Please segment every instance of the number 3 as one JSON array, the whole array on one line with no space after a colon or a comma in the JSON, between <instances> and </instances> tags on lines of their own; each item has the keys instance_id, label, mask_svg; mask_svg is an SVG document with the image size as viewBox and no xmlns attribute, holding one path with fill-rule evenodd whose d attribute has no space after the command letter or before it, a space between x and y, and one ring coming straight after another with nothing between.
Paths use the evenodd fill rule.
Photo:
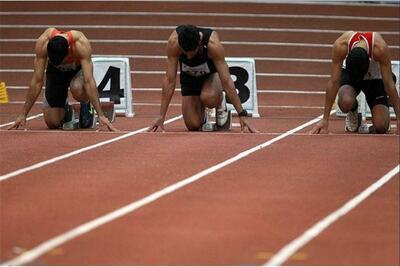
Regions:
<instances>
[{"instance_id":1,"label":"number 3","mask_svg":"<svg viewBox=\"0 0 400 267\"><path fill-rule=\"evenodd\" d=\"M242 103L246 102L249 98L250 96L250 92L249 88L245 85L249 79L249 75L247 71L243 68L235 66L231 67L229 67L230 74L236 76L236 81L234 82L235 86L238 91L239 99L240 97L241 103ZM228 98L227 97L227 102L231 104L232 104Z\"/></svg>"}]
</instances>

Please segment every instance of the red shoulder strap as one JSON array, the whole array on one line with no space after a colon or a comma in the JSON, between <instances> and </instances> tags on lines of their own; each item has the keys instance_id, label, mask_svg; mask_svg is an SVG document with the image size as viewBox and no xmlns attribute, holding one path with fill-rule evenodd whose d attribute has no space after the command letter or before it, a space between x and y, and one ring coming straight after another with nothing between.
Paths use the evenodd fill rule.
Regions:
<instances>
[{"instance_id":1,"label":"red shoulder strap","mask_svg":"<svg viewBox=\"0 0 400 267\"><path fill-rule=\"evenodd\" d=\"M52 38L58 34L62 32L60 31L59 30L55 28L55 30L54 28L52 32L51 33L51 38Z\"/></svg>"}]
</instances>

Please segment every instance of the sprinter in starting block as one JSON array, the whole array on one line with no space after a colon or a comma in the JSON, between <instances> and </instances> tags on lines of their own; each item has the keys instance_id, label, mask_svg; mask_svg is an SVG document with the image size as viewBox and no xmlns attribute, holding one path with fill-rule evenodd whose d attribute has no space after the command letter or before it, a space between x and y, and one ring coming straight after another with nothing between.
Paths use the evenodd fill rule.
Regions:
<instances>
[{"instance_id":1,"label":"sprinter in starting block","mask_svg":"<svg viewBox=\"0 0 400 267\"><path fill-rule=\"evenodd\" d=\"M169 38L167 46L167 68L166 75L163 81L160 115L149 128L149 131L157 131L158 127L164 132L164 122L168 107L175 90L178 62L180 67L180 77L182 100L182 111L185 124L189 131L193 131L206 130L211 131L216 129L221 130L230 128L231 122L231 112L227 110L225 93L232 103L239 115L242 132L246 130L253 133L258 131L247 122L247 111L242 107L241 102L237 93L226 62L224 54L224 49L219 39L217 32L211 29L205 28L201 28L191 25L181 25L174 30ZM215 125L207 121L205 109L206 108L216 108L216 121Z\"/></svg>"},{"instance_id":2,"label":"sprinter in starting block","mask_svg":"<svg viewBox=\"0 0 400 267\"><path fill-rule=\"evenodd\" d=\"M62 32L54 28L48 28L44 32L38 39L35 46L35 51L36 55L34 63L34 72L26 98L22 112L17 118L14 123L9 129L17 129L20 127L26 128L26 118L33 105L41 92L44 81L44 74L46 71L46 86L44 94L43 105L44 121L49 129L58 129L72 117L68 113L70 106L68 103L68 89L69 87L73 97L80 102L79 128L89 128L93 127L94 115L93 108L98 116L100 129L105 127L112 131L116 131L116 129L104 114L100 105L99 96L95 81L93 75L93 65L91 59L91 47L89 41L82 32L73 30L66 32Z\"/></svg>"},{"instance_id":3,"label":"sprinter in starting block","mask_svg":"<svg viewBox=\"0 0 400 267\"><path fill-rule=\"evenodd\" d=\"M333 103L338 93L338 104L341 110L347 114L345 121L345 130L349 132L358 132L362 133L361 120L358 111L357 96L362 90L366 96L367 103L372 113L372 126L368 132L382 134L387 132L390 124L389 99L396 115L397 123L397 132L400 133L400 99L397 91L395 87L395 76L392 72L391 61L389 55L389 47L379 33L373 32L362 32L346 31L338 38L333 45L331 77L326 90L325 105L323 118L310 132L316 134L328 132L328 123Z\"/></svg>"}]
</instances>

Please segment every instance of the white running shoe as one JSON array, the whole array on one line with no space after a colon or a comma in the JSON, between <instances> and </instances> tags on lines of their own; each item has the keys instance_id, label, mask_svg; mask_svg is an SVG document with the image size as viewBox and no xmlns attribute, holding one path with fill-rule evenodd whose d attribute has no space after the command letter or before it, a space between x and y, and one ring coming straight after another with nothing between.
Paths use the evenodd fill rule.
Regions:
<instances>
[{"instance_id":1,"label":"white running shoe","mask_svg":"<svg viewBox=\"0 0 400 267\"><path fill-rule=\"evenodd\" d=\"M216 111L216 123L218 127L223 127L227 122L229 117L229 113L227 109L226 101L225 92L222 92L222 100L221 105Z\"/></svg>"},{"instance_id":2,"label":"white running shoe","mask_svg":"<svg viewBox=\"0 0 400 267\"><path fill-rule=\"evenodd\" d=\"M361 113L357 113L359 112L356 110L355 111L351 111L347 113L345 120L345 130L348 132L357 132L361 124Z\"/></svg>"}]
</instances>

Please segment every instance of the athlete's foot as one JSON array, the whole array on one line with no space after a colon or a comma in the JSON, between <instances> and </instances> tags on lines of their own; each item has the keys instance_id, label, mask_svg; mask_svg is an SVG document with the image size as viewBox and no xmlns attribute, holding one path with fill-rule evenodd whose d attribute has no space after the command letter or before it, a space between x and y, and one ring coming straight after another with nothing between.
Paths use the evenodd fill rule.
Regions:
<instances>
[{"instance_id":1,"label":"athlete's foot","mask_svg":"<svg viewBox=\"0 0 400 267\"><path fill-rule=\"evenodd\" d=\"M348 132L357 132L360 126L361 122L361 113L360 115L356 109L355 111L351 111L347 113L345 120L345 130Z\"/></svg>"},{"instance_id":2,"label":"athlete's foot","mask_svg":"<svg viewBox=\"0 0 400 267\"><path fill-rule=\"evenodd\" d=\"M83 103L83 101L80 105L79 122L80 129L81 128L94 128L95 121L94 116L94 111L92 105L89 103L91 102Z\"/></svg>"},{"instance_id":3,"label":"athlete's foot","mask_svg":"<svg viewBox=\"0 0 400 267\"><path fill-rule=\"evenodd\" d=\"M222 92L222 101L220 107L217 107L216 114L216 123L218 127L223 127L226 123L228 120L229 114L227 110L225 92Z\"/></svg>"}]
</instances>

